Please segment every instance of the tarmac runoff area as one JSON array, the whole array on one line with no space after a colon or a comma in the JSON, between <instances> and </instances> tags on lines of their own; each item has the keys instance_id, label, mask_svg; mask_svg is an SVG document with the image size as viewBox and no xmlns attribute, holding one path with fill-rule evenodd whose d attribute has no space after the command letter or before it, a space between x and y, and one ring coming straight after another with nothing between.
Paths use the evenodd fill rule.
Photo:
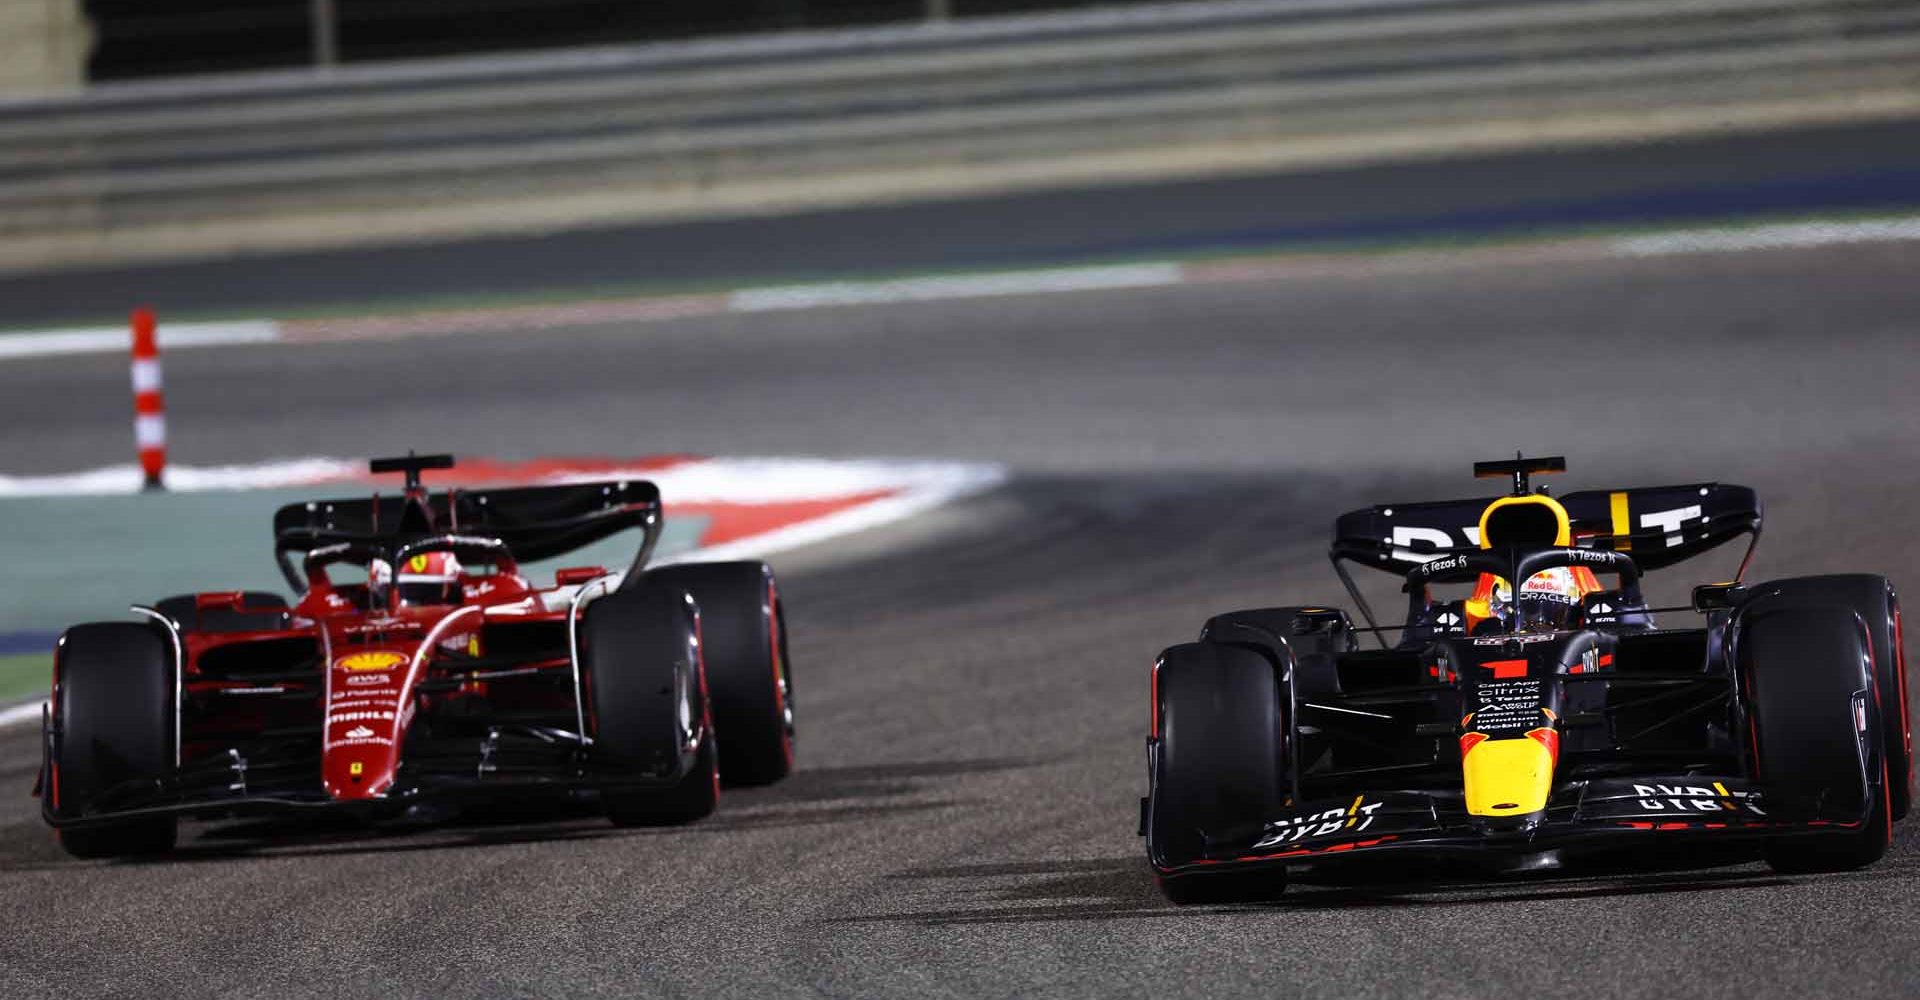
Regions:
<instances>
[{"instance_id":1,"label":"tarmac runoff area","mask_svg":"<svg viewBox=\"0 0 1920 1000\"><path fill-rule=\"evenodd\" d=\"M1324 550L1334 514L1362 504L1485 495L1467 463L1514 452L1568 456L1559 490L1718 479L1754 485L1767 505L1767 531L1751 576L1882 570L1912 591L1920 435L1920 245L1906 240L1652 256L1436 255L1418 269L1351 260L1325 270L1236 281L855 305L571 327L549 338L474 332L457 342L354 341L283 346L179 352L167 371L178 461L189 467L414 447L502 457L671 450L716 455L930 456L1009 469L1006 483L913 518L779 556L796 672L800 768L778 787L728 791L715 818L682 831L618 831L593 814L479 817L420 832L260 823L192 824L172 861L90 865L62 857L27 796L40 750L32 726L0 730L0 851L0 995L559 996L1485 997L1507 990L1630 998L1915 996L1920 986L1907 944L1920 935L1920 824L1901 823L1889 858L1856 874L1789 878L1737 859L1698 869L1571 869L1492 879L1455 869L1303 878L1273 905L1173 909L1151 887L1136 834L1151 658L1227 608L1336 600ZM124 460L129 446L124 358L78 355L0 364L0 397L16 406L0 469L43 476ZM1731 556L1650 577L1660 602L1730 570ZM449 386L487 405L444 419ZM441 382L421 386L423 356Z\"/></svg>"}]
</instances>

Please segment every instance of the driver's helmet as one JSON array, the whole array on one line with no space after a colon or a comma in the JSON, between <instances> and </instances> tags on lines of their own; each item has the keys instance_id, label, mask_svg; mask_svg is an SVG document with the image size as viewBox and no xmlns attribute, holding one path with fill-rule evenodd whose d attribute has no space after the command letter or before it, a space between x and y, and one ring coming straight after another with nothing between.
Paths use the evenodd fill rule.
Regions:
<instances>
[{"instance_id":1,"label":"driver's helmet","mask_svg":"<svg viewBox=\"0 0 1920 1000\"><path fill-rule=\"evenodd\" d=\"M409 557L400 568L395 580L401 606L409 606L459 603L462 596L462 567L452 552L441 551L417 554Z\"/></svg>"},{"instance_id":2,"label":"driver's helmet","mask_svg":"<svg viewBox=\"0 0 1920 1000\"><path fill-rule=\"evenodd\" d=\"M1537 572L1523 582L1514 597L1513 613L1517 616L1520 630L1560 630L1572 627L1580 612L1586 590L1579 574L1574 567L1554 567Z\"/></svg>"}]
</instances>

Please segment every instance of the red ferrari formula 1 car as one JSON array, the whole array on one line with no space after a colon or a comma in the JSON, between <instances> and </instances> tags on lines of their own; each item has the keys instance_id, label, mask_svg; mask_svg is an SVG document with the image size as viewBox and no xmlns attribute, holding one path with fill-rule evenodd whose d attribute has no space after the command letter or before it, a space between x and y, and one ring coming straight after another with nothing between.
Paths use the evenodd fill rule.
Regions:
<instances>
[{"instance_id":1,"label":"red ferrari formula 1 car","mask_svg":"<svg viewBox=\"0 0 1920 1000\"><path fill-rule=\"evenodd\" d=\"M58 640L39 788L43 815L72 855L94 857L166 851L175 843L177 819L267 811L346 810L376 818L435 803L538 789L595 792L616 824L679 823L704 817L715 808L721 782L762 785L785 777L792 765L793 716L782 607L772 571L756 561L645 568L662 526L659 493L651 482L625 481L430 494L421 484L421 470L451 468L450 455L374 460L373 472L405 474L403 495L292 504L274 516L275 556L299 600L258 592L200 592L132 608L141 620L77 625ZM629 528L644 533L638 554L622 573L591 565L560 570L551 586L535 586L517 561L555 558Z\"/></svg>"},{"instance_id":2,"label":"red ferrari formula 1 car","mask_svg":"<svg viewBox=\"0 0 1920 1000\"><path fill-rule=\"evenodd\" d=\"M1198 642L1168 647L1155 665L1141 832L1161 888L1178 903L1269 895L1283 886L1288 866L1403 856L1518 870L1551 867L1577 852L1733 856L1750 849L1781 872L1855 869L1880 859L1910 801L1912 744L1898 601L1884 576L1852 574L1699 585L1688 608L1649 608L1640 578L1744 536L1750 561L1762 517L1754 490L1720 482L1572 493L1558 499L1529 489L1529 474L1564 470L1561 458L1479 463L1476 473L1513 479L1510 496L1368 507L1338 518L1331 558L1368 626L1331 607L1285 607L1223 613L1207 622ZM1351 561L1400 575L1408 603L1405 624L1380 627L1344 566ZM1655 613L1699 615L1681 628L1656 625ZM1368 651L1359 639L1367 632L1399 640Z\"/></svg>"}]
</instances>

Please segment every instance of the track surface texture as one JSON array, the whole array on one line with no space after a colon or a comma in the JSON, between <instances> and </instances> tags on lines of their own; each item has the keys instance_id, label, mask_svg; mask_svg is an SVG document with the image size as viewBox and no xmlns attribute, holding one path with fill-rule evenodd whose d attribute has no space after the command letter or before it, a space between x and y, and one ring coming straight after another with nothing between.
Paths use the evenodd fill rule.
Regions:
<instances>
[{"instance_id":1,"label":"track surface texture","mask_svg":"<svg viewBox=\"0 0 1920 1000\"><path fill-rule=\"evenodd\" d=\"M282 254L238 259L0 277L0 328L119 319L134 302L153 306L162 314L283 315L288 308L364 309L427 297L530 294L631 287L794 281L849 273L1011 267L1104 257L1522 233L1541 229L1711 220L1740 214L1920 210L1920 121L1899 121L1714 136L1614 147L1588 147L1218 179L1174 181L680 224L628 226L402 247Z\"/></svg>"},{"instance_id":2,"label":"track surface texture","mask_svg":"<svg viewBox=\"0 0 1920 1000\"><path fill-rule=\"evenodd\" d=\"M1177 910L1153 889L1135 833L1151 657L1220 609L1337 599L1323 556L1330 519L1351 504L1477 494L1467 463L1520 450L1569 456L1564 488L1714 477L1758 486L1770 507L1755 577L1873 568L1918 588L1911 498L1918 493L1920 246L1892 245L1655 259L1458 263L1420 272L1352 271L1298 280L709 318L630 329L179 353L167 371L178 459L197 463L412 446L499 455L687 450L734 454L928 455L1009 462L1013 484L884 535L783 561L800 711L800 770L783 786L726 794L716 818L685 830L625 832L583 814L540 825L498 816L417 832L196 824L172 861L82 864L60 855L26 794L38 756L31 727L0 732L0 996L365 996L1482 997L1519 988L1546 996L1914 996L1920 824L1904 823L1885 862L1853 875L1782 878L1756 864L1646 873L1586 870L1475 881L1450 871L1354 884L1303 882L1274 904ZM9 418L0 469L52 472L122 459L126 445L124 360L78 357L0 365Z\"/></svg>"}]
</instances>

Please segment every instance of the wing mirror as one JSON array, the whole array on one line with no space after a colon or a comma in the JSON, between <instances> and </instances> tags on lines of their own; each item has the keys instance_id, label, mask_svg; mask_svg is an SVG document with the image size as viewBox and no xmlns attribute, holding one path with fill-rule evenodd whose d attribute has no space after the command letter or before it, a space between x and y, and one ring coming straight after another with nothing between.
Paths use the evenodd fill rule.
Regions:
<instances>
[{"instance_id":1,"label":"wing mirror","mask_svg":"<svg viewBox=\"0 0 1920 1000\"><path fill-rule=\"evenodd\" d=\"M583 567L568 567L557 570L555 577L557 586L581 585L606 574L607 570L600 566L585 566Z\"/></svg>"},{"instance_id":2,"label":"wing mirror","mask_svg":"<svg viewBox=\"0 0 1920 1000\"><path fill-rule=\"evenodd\" d=\"M197 612L217 610L236 610L244 608L246 596L245 591L230 591L226 592L203 592L195 595L195 608Z\"/></svg>"},{"instance_id":3,"label":"wing mirror","mask_svg":"<svg viewBox=\"0 0 1920 1000\"><path fill-rule=\"evenodd\" d=\"M1732 609L1745 601L1749 594L1748 588L1736 581L1698 585L1692 591L1692 606L1694 610L1702 613Z\"/></svg>"}]
</instances>

